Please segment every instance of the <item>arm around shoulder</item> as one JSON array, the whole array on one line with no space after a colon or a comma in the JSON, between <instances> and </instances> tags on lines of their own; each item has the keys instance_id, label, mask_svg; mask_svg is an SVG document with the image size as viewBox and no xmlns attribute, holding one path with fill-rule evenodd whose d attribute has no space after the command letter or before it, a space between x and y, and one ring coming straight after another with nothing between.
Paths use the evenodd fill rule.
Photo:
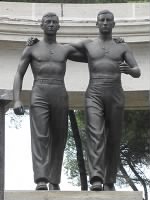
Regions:
<instances>
[{"instance_id":1,"label":"arm around shoulder","mask_svg":"<svg viewBox=\"0 0 150 200\"><path fill-rule=\"evenodd\" d=\"M80 62L88 63L88 58L86 52L87 51L86 48L86 44L87 44L92 41L88 39L89 40L85 40L77 43L70 43L70 46L73 50L71 54L69 55L69 59L73 61Z\"/></svg>"},{"instance_id":2,"label":"arm around shoulder","mask_svg":"<svg viewBox=\"0 0 150 200\"><path fill-rule=\"evenodd\" d=\"M87 44L92 41L88 39L86 40L84 40L77 43L70 43L70 45L79 51L85 53L86 49L86 44Z\"/></svg>"}]
</instances>

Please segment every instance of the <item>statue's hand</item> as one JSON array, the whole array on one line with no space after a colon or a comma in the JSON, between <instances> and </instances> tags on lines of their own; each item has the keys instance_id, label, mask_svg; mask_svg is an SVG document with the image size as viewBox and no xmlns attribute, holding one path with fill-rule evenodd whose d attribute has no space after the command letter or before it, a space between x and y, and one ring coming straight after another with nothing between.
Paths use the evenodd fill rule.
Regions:
<instances>
[{"instance_id":1,"label":"statue's hand","mask_svg":"<svg viewBox=\"0 0 150 200\"><path fill-rule=\"evenodd\" d=\"M32 46L38 42L39 42L39 39L34 37L31 37L27 40L26 45L27 46Z\"/></svg>"},{"instance_id":2,"label":"statue's hand","mask_svg":"<svg viewBox=\"0 0 150 200\"><path fill-rule=\"evenodd\" d=\"M125 43L124 39L119 37L114 38L112 39L117 43Z\"/></svg>"},{"instance_id":3,"label":"statue's hand","mask_svg":"<svg viewBox=\"0 0 150 200\"><path fill-rule=\"evenodd\" d=\"M130 74L131 73L131 69L127 63L124 62L120 64L120 72L126 74Z\"/></svg>"},{"instance_id":4,"label":"statue's hand","mask_svg":"<svg viewBox=\"0 0 150 200\"><path fill-rule=\"evenodd\" d=\"M18 102L15 102L14 107L13 109L15 114L18 115L24 115L25 111L23 106L21 102L20 101L16 101Z\"/></svg>"}]
</instances>

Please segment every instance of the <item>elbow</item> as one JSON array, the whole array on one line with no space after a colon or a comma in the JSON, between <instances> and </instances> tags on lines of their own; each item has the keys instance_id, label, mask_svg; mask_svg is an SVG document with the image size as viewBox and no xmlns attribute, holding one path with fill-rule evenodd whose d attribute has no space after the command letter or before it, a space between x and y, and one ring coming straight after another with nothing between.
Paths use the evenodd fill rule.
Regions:
<instances>
[{"instance_id":1,"label":"elbow","mask_svg":"<svg viewBox=\"0 0 150 200\"><path fill-rule=\"evenodd\" d=\"M137 68L133 70L133 72L132 76L135 78L139 78L141 75L141 70L138 68Z\"/></svg>"},{"instance_id":2,"label":"elbow","mask_svg":"<svg viewBox=\"0 0 150 200\"><path fill-rule=\"evenodd\" d=\"M138 69L136 75L135 79L136 78L139 78L141 76L141 72L139 68Z\"/></svg>"}]
</instances>

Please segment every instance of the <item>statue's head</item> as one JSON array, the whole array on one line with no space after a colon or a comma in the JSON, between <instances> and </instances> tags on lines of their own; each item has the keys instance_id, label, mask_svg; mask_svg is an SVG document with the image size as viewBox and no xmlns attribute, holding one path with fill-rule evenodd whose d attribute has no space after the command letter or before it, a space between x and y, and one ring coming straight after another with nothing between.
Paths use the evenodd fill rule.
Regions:
<instances>
[{"instance_id":1,"label":"statue's head","mask_svg":"<svg viewBox=\"0 0 150 200\"><path fill-rule=\"evenodd\" d=\"M57 31L60 27L59 22L59 18L56 14L52 12L50 12L46 13L42 18L41 25L41 27L46 34L53 34L57 32Z\"/></svg>"},{"instance_id":2,"label":"statue's head","mask_svg":"<svg viewBox=\"0 0 150 200\"><path fill-rule=\"evenodd\" d=\"M114 16L114 15L111 11L107 10L103 10L99 12L97 16L97 20L96 25L100 30L101 32L105 32L105 33L111 30L112 30L112 27L113 29L115 25Z\"/></svg>"},{"instance_id":3,"label":"statue's head","mask_svg":"<svg viewBox=\"0 0 150 200\"><path fill-rule=\"evenodd\" d=\"M111 15L111 16L114 21L114 15L111 11L107 10L102 10L101 12L100 10L97 16L97 21L100 15L108 14Z\"/></svg>"}]
</instances>

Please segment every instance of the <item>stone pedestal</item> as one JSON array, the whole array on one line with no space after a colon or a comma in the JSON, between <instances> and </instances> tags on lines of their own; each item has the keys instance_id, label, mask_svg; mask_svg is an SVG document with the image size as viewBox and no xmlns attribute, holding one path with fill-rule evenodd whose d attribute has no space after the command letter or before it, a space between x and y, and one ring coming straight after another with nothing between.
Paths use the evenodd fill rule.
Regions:
<instances>
[{"instance_id":1,"label":"stone pedestal","mask_svg":"<svg viewBox=\"0 0 150 200\"><path fill-rule=\"evenodd\" d=\"M142 192L100 192L74 191L6 191L5 194L5 200L142 200Z\"/></svg>"}]
</instances>

